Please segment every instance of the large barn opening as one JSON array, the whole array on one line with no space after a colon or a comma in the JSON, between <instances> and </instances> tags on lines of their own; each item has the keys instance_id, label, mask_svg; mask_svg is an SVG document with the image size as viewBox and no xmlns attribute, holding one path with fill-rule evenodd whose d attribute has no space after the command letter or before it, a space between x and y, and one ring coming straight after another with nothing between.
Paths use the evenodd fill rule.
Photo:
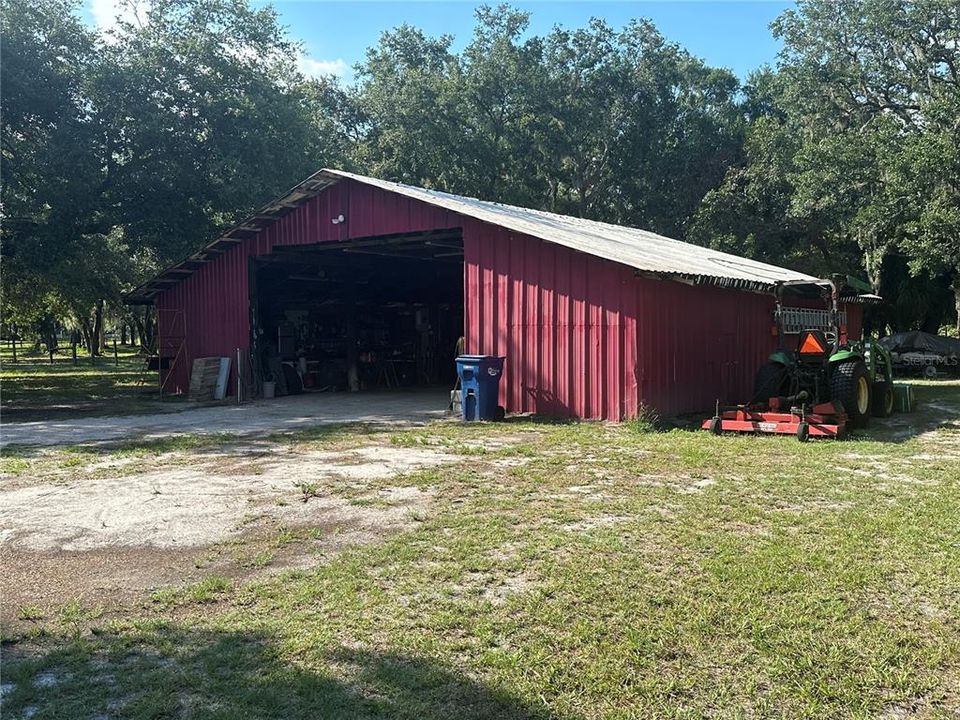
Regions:
<instances>
[{"instance_id":1,"label":"large barn opening","mask_svg":"<svg viewBox=\"0 0 960 720\"><path fill-rule=\"evenodd\" d=\"M455 357L464 326L463 293L463 242L460 228L273 248L272 253L251 260L251 342L254 373L262 385L273 381L276 394L453 387L456 379Z\"/></svg>"}]
</instances>

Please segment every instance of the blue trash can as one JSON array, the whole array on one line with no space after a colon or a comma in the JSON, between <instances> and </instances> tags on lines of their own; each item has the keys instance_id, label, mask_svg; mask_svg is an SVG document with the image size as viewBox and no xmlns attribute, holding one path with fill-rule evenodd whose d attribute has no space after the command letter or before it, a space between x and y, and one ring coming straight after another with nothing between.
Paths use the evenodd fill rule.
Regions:
<instances>
[{"instance_id":1,"label":"blue trash can","mask_svg":"<svg viewBox=\"0 0 960 720\"><path fill-rule=\"evenodd\" d=\"M504 357L484 355L463 355L456 358L457 369L461 384L461 396L462 416L465 421L485 420L489 421L496 420L499 394L499 383L503 373Z\"/></svg>"}]
</instances>

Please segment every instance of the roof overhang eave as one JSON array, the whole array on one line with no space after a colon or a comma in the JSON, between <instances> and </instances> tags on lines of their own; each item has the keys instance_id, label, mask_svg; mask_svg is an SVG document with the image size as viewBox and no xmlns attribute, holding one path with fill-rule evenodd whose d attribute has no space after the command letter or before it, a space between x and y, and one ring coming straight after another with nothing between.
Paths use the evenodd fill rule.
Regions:
<instances>
[{"instance_id":1,"label":"roof overhang eave","mask_svg":"<svg viewBox=\"0 0 960 720\"><path fill-rule=\"evenodd\" d=\"M247 239L256 236L263 228L299 206L327 187L340 182L341 178L326 170L320 170L296 185L279 198L264 206L193 254L158 273L155 277L120 297L126 305L152 305L158 294L174 286L194 272L201 266Z\"/></svg>"},{"instance_id":2,"label":"roof overhang eave","mask_svg":"<svg viewBox=\"0 0 960 720\"><path fill-rule=\"evenodd\" d=\"M777 286L775 281L770 282L741 278L674 272L661 272L636 269L635 274L639 277L648 277L656 279L673 281L695 286L709 286L727 289L732 289L761 294L772 294Z\"/></svg>"}]
</instances>

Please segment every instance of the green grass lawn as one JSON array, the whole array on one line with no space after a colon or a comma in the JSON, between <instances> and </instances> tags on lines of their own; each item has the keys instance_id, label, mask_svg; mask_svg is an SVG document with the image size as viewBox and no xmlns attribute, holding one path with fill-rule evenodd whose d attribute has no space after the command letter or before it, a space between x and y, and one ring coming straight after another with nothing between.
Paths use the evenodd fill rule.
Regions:
<instances>
[{"instance_id":1,"label":"green grass lawn","mask_svg":"<svg viewBox=\"0 0 960 720\"><path fill-rule=\"evenodd\" d=\"M115 364L111 347L107 356L96 358L94 362L81 351L75 365L68 346L55 355L53 365L46 354L18 352L18 362L13 362L11 349L6 344L0 351L0 405L4 422L149 412L167 409L171 404L176 405L179 399L167 398L162 405L156 388L157 374L145 371L145 358L132 348L121 346L118 350L119 363Z\"/></svg>"},{"instance_id":2,"label":"green grass lawn","mask_svg":"<svg viewBox=\"0 0 960 720\"><path fill-rule=\"evenodd\" d=\"M362 442L441 447L460 459L447 465L373 483L367 491L412 484L431 494L431 506L411 529L343 552L321 565L245 584L212 576L196 586L156 593L136 613L107 617L80 600L3 647L4 717L65 718L538 718L957 718L960 704L960 383L929 383L918 387L925 409L847 441L798 443L793 437L714 436L693 431L647 432L635 424L547 424L527 420L480 426L445 423L388 434L367 431ZM321 447L328 439L305 434L271 439L295 448Z\"/></svg>"}]
</instances>

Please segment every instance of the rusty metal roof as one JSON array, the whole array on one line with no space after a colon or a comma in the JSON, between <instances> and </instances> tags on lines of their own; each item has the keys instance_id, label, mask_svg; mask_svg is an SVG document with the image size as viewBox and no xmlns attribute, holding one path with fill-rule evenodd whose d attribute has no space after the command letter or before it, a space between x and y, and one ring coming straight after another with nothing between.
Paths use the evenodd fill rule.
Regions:
<instances>
[{"instance_id":1,"label":"rusty metal roof","mask_svg":"<svg viewBox=\"0 0 960 720\"><path fill-rule=\"evenodd\" d=\"M195 254L170 268L128 294L127 301L131 303L151 303L157 294L175 285L202 265L233 246L256 234L266 226L309 200L335 183L348 179L402 195L485 222L631 267L641 272L698 284L707 284L766 292L778 282L797 281L818 282L817 278L806 274L673 239L644 230L492 202L396 183L338 170L324 169L314 174Z\"/></svg>"}]
</instances>

